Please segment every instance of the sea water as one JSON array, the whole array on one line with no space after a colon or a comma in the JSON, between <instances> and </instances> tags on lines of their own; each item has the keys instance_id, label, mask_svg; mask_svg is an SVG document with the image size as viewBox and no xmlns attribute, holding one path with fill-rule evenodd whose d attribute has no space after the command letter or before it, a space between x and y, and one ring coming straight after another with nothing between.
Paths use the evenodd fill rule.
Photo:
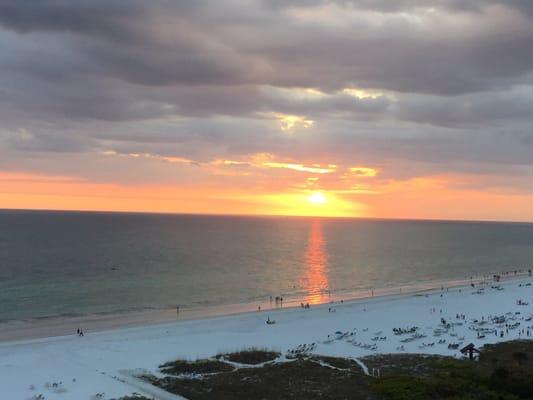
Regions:
<instances>
[{"instance_id":1,"label":"sea water","mask_svg":"<svg viewBox=\"0 0 533 400\"><path fill-rule=\"evenodd\" d=\"M533 264L533 224L509 223L271 217L253 217L34 211L0 211L0 321L16 320L175 307L189 308L263 302L281 295L286 300L319 303L327 302L331 297L348 293L459 279L513 269L526 269Z\"/></svg>"}]
</instances>

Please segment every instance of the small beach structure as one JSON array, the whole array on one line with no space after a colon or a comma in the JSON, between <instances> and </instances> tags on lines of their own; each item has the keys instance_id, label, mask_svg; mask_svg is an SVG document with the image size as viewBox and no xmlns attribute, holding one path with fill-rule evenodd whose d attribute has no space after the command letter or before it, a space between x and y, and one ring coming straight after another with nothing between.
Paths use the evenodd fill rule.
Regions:
<instances>
[{"instance_id":1,"label":"small beach structure","mask_svg":"<svg viewBox=\"0 0 533 400\"><path fill-rule=\"evenodd\" d=\"M479 353L481 352L477 349L476 349L473 343L471 343L469 344L460 350L460 351L463 355L467 355L468 354L469 359L472 360L474 359L474 353L480 354Z\"/></svg>"}]
</instances>

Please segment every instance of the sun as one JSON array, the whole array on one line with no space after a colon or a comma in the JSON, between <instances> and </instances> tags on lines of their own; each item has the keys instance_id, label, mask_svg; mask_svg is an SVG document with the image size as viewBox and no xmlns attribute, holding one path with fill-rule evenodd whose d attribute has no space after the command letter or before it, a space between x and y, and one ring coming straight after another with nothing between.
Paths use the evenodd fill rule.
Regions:
<instances>
[{"instance_id":1,"label":"sun","mask_svg":"<svg viewBox=\"0 0 533 400\"><path fill-rule=\"evenodd\" d=\"M321 192L315 192L309 196L308 199L308 200L310 203L318 205L323 204L326 202L326 199L323 193Z\"/></svg>"}]
</instances>

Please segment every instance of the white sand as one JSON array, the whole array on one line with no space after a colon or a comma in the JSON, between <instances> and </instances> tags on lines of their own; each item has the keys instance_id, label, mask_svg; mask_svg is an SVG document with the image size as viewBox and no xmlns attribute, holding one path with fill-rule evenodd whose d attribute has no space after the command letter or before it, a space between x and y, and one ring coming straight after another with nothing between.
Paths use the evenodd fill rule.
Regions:
<instances>
[{"instance_id":1,"label":"white sand","mask_svg":"<svg viewBox=\"0 0 533 400\"><path fill-rule=\"evenodd\" d=\"M528 337L518 333L527 328L533 336L533 286L531 277L501 283L502 290L492 289L489 283L481 294L473 294L477 290L469 287L433 291L426 295L414 295L392 296L324 305L307 309L296 308L272 311L266 311L100 332L89 332L82 338L74 335L0 344L0 398L8 400L29 399L40 393L47 400L61 399L88 400L103 392L106 399L138 392L162 399L178 398L138 384L136 380L128 378L129 373L138 373L143 369L155 373L159 364L172 359L209 357L221 352L237 350L252 346L266 347L285 352L301 344L317 343L313 353L336 356L361 357L371 354L402 352L399 347L403 345L405 352L429 353L460 356L458 350L448 349L449 342L465 344L472 342L480 348L483 344ZM473 328L497 329L498 334L506 327L492 322L473 323L473 319L480 320L505 314L508 324L520 324L501 338L491 333L481 340ZM399 342L412 335L393 335L392 328L406 328L418 325L418 333L428 336L405 343ZM434 330L439 327L442 318L453 323L464 323L448 329L440 336L434 336ZM377 350L366 349L353 343L377 345ZM266 325L267 316L277 321L275 325ZM337 340L336 330L349 335ZM62 382L59 388L47 387L54 382ZM465 314L466 320L456 319L456 314ZM517 300L528 302L527 306L517 304ZM329 307L335 308L337 312L328 312ZM373 341L376 336L387 339ZM425 347L423 343L435 345Z\"/></svg>"}]
</instances>

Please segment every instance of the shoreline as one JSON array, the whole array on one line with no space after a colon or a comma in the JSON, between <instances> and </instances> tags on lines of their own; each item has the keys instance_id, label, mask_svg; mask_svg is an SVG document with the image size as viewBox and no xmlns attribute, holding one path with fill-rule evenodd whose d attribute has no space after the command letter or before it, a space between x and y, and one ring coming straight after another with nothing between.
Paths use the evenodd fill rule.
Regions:
<instances>
[{"instance_id":1,"label":"shoreline","mask_svg":"<svg viewBox=\"0 0 533 400\"><path fill-rule=\"evenodd\" d=\"M104 399L115 399L137 392L153 398L153 388L149 383L123 378L148 374L163 376L158 366L172 360L193 360L211 358L218 354L253 348L270 349L286 355L304 348L307 354L347 358L365 363L365 356L378 354L411 353L459 357L462 346L472 343L478 348L490 344L520 339L533 340L533 276L508 277L498 284L490 281L472 288L467 284L448 289L437 288L415 292L405 292L313 306L307 309L296 306L261 312L257 311L211 317L96 331L86 330L83 338L73 334L29 340L19 337L17 341L0 343L0 387L13 398L31 398L36 394L43 394L47 400L74 400L95 398L96 393L105 393ZM61 391L50 385L59 382ZM265 324L268 317L276 324ZM172 398L165 395L156 398Z\"/></svg>"},{"instance_id":2,"label":"shoreline","mask_svg":"<svg viewBox=\"0 0 533 400\"><path fill-rule=\"evenodd\" d=\"M111 312L73 316L60 316L42 317L26 320L13 320L0 322L0 345L30 341L43 340L70 336L80 327L87 333L92 333L112 331L124 329L156 326L200 320L208 320L250 314L275 314L285 310L300 309L302 304L309 303L304 299L291 298L280 306L267 300L232 304L227 304L204 307L191 307L181 308L178 315L175 309L168 308L140 310L121 312ZM501 281L497 282L492 279L493 273L466 279L457 279L445 281L430 281L422 282L412 285L371 289L364 289L320 295L322 301L310 304L311 308L324 308L328 305L333 306L360 304L376 301L387 301L412 296L435 293L469 287L472 282L475 286L493 283L506 283L532 277L527 271L519 270L501 273ZM258 306L262 307L259 312Z\"/></svg>"}]
</instances>

